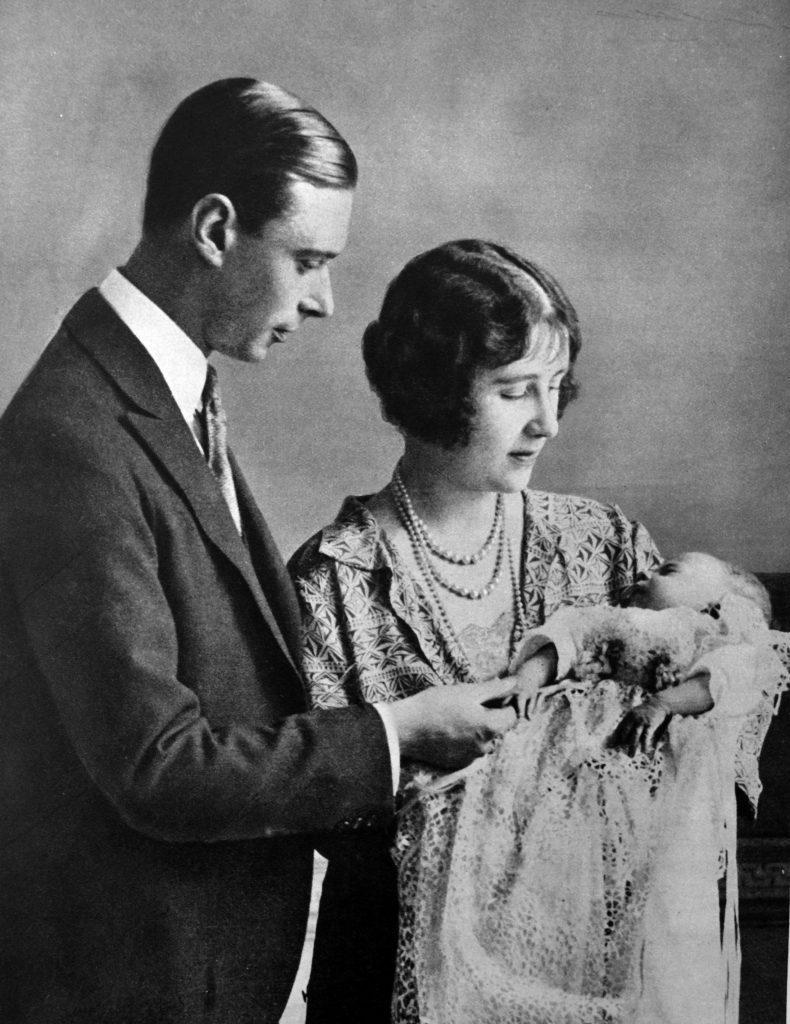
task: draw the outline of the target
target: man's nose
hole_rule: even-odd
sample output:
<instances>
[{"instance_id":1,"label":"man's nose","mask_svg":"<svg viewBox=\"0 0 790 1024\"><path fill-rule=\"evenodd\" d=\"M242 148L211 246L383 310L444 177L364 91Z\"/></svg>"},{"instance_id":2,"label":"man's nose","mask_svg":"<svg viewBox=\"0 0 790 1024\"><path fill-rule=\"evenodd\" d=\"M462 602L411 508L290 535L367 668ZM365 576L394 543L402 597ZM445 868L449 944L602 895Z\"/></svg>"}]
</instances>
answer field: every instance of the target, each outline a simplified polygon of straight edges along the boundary
<instances>
[{"instance_id":1,"label":"man's nose","mask_svg":"<svg viewBox=\"0 0 790 1024\"><path fill-rule=\"evenodd\" d=\"M329 268L324 266L311 276L310 286L300 305L304 315L320 317L330 317L334 311L334 303Z\"/></svg>"}]
</instances>

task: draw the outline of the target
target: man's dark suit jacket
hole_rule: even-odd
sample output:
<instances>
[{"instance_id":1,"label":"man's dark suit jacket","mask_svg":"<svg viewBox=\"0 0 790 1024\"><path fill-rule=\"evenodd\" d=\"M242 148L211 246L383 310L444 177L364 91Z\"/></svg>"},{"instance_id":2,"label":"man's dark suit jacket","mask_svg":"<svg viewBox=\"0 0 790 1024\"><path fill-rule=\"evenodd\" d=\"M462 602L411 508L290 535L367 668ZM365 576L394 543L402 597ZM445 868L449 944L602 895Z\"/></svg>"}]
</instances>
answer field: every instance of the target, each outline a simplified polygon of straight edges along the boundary
<instances>
[{"instance_id":1,"label":"man's dark suit jacket","mask_svg":"<svg viewBox=\"0 0 790 1024\"><path fill-rule=\"evenodd\" d=\"M77 302L0 422L0 1021L45 1024L263 1023L278 1020L298 964L309 898L313 832L368 831L392 812L391 773L384 729L373 708L308 713L298 668L296 599L266 527L241 475L236 476L247 546L237 532L217 486L155 363L94 289Z\"/></svg>"}]
</instances>

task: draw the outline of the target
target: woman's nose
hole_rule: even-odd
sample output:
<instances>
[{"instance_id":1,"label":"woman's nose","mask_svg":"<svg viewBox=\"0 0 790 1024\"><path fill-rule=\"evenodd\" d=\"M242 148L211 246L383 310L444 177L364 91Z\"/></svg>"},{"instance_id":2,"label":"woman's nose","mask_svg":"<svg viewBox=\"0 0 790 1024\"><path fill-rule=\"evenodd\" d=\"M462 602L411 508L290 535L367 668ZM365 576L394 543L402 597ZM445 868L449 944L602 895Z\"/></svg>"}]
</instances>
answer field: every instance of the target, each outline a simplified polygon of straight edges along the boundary
<instances>
[{"instance_id":1,"label":"woman's nose","mask_svg":"<svg viewBox=\"0 0 790 1024\"><path fill-rule=\"evenodd\" d=\"M330 317L334 311L333 294L328 266L323 266L311 276L310 287L301 304L301 308L304 315L320 317Z\"/></svg>"},{"instance_id":2,"label":"woman's nose","mask_svg":"<svg viewBox=\"0 0 790 1024\"><path fill-rule=\"evenodd\" d=\"M548 392L539 399L538 406L529 422L528 429L532 434L550 439L556 437L559 428L556 404L556 396L554 392Z\"/></svg>"}]
</instances>

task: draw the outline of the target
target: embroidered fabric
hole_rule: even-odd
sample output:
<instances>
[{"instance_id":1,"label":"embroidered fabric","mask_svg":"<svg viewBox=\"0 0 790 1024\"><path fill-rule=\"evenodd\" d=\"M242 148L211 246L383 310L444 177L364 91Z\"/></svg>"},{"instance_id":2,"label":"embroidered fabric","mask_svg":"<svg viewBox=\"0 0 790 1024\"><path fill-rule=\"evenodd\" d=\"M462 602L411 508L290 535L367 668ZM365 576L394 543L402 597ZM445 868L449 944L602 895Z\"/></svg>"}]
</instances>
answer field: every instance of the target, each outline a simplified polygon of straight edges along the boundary
<instances>
[{"instance_id":1,"label":"embroidered fabric","mask_svg":"<svg viewBox=\"0 0 790 1024\"><path fill-rule=\"evenodd\" d=\"M568 611L581 622L576 670L584 669L608 641L620 679L571 680L467 775L464 785L443 792L430 787L405 807L396 855L401 903L410 910L401 923L410 931L419 1015L395 1018L429 1024L633 1024L737 1021L738 972L734 781L736 749L756 758L764 735L762 709L743 743L744 715L749 708L771 708L788 682L790 659L786 635L772 634L737 604L723 607L719 622L682 608L660 613L604 608ZM654 754L631 757L606 747L606 740L626 711L657 685L657 665L686 670L720 646L741 644L748 637L759 652L753 679L717 681L717 707L704 717L673 720L667 737ZM716 879L725 871L728 884L723 938L720 942ZM739 773L756 801L754 778L742 766Z\"/></svg>"}]
</instances>

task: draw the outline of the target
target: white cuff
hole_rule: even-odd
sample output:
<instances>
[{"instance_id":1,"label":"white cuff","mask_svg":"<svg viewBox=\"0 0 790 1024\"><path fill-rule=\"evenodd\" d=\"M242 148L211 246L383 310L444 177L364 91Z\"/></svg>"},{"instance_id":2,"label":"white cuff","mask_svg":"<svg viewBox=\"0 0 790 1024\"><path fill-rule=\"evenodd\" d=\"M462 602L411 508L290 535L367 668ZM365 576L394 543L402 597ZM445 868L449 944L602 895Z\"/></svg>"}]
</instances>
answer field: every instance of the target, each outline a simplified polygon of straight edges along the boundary
<instances>
[{"instance_id":1,"label":"white cuff","mask_svg":"<svg viewBox=\"0 0 790 1024\"><path fill-rule=\"evenodd\" d=\"M709 672L709 689L717 715L727 717L740 717L756 709L762 695L756 671L757 658L755 648L748 644L733 644L713 649L705 654L692 666L687 675L702 671Z\"/></svg>"},{"instance_id":2,"label":"white cuff","mask_svg":"<svg viewBox=\"0 0 790 1024\"><path fill-rule=\"evenodd\" d=\"M386 735L391 765L393 795L398 791L400 773L400 746L397 731L392 719L390 711L386 704L375 703L371 705L380 716Z\"/></svg>"}]
</instances>

